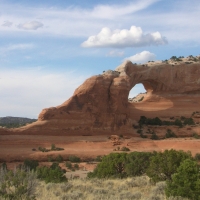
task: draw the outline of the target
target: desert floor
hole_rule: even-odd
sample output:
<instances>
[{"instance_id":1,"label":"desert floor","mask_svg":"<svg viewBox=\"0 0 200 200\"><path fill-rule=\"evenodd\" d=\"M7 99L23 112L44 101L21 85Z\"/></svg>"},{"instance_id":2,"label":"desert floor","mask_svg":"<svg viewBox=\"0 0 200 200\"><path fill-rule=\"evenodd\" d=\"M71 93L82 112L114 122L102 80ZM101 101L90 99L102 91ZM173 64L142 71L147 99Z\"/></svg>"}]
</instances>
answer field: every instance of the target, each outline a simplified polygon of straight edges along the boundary
<instances>
[{"instance_id":1,"label":"desert floor","mask_svg":"<svg viewBox=\"0 0 200 200\"><path fill-rule=\"evenodd\" d=\"M67 159L69 155L75 155L80 157L84 160L90 160L90 158L95 158L99 155L104 155L117 151L113 151L119 146L120 147L126 146L132 151L163 151L167 149L174 149L178 150L191 151L192 154L200 153L200 140L192 138L178 138L158 140L143 139L138 137L136 137L125 139L121 139L121 145L113 146L113 142L106 136L50 136L28 135L0 135L0 161L15 162L22 161L26 158L36 159L39 161L47 161L49 156L54 157L60 154L64 159ZM38 147L44 147L50 149L52 144L56 144L56 147L61 147L65 149L62 151L56 151L44 152L38 151Z\"/></svg>"}]
</instances>

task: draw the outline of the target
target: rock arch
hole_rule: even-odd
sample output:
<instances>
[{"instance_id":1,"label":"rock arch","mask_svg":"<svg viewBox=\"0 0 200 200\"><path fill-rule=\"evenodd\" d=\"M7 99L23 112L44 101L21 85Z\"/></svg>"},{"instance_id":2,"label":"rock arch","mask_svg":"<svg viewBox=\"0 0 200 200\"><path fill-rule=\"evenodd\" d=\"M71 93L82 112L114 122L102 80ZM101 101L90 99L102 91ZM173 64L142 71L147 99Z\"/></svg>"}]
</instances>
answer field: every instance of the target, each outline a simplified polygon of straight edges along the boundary
<instances>
[{"instance_id":1,"label":"rock arch","mask_svg":"<svg viewBox=\"0 0 200 200\"><path fill-rule=\"evenodd\" d=\"M145 112L138 112L137 109L130 105L127 100L128 99L129 91L138 83L142 83L147 91L150 100L154 99L154 102L159 101L163 98L170 99L176 107L176 99L178 95L195 95L200 97L200 63L195 63L189 64L181 63L178 65L174 65L162 63L151 65L147 64L143 65L135 65L128 60L114 70L109 70L100 75L94 76L88 79L80 86L76 89L72 97L59 106L46 109L43 109L38 118L38 121L33 124L19 130L20 131L36 132L46 134L59 134L59 132L63 134L81 134L90 133L94 134L103 133L109 133L114 131L127 132L131 132L132 120L138 118L139 114L143 115Z\"/></svg>"}]
</instances>

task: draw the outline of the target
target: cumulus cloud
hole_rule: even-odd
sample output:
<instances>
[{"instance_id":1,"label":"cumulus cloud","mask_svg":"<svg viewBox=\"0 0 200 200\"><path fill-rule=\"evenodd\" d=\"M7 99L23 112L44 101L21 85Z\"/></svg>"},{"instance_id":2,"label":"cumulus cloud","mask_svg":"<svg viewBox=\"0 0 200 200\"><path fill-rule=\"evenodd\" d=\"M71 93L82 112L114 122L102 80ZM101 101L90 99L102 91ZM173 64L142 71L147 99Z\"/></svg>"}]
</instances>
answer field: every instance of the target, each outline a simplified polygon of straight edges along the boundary
<instances>
[{"instance_id":1,"label":"cumulus cloud","mask_svg":"<svg viewBox=\"0 0 200 200\"><path fill-rule=\"evenodd\" d=\"M109 57L122 57L124 55L124 51L120 51L112 50L106 55Z\"/></svg>"},{"instance_id":2,"label":"cumulus cloud","mask_svg":"<svg viewBox=\"0 0 200 200\"><path fill-rule=\"evenodd\" d=\"M141 28L135 26L131 26L130 30L124 29L120 30L118 29L113 31L106 27L101 30L100 33L94 36L90 36L87 41L84 42L80 45L83 47L114 47L118 48L131 47L139 47L153 45L162 45L167 44L167 42L166 38L162 36L159 32L144 34Z\"/></svg>"},{"instance_id":3,"label":"cumulus cloud","mask_svg":"<svg viewBox=\"0 0 200 200\"><path fill-rule=\"evenodd\" d=\"M13 23L9 21L4 21L4 24L3 22L2 26L7 27L11 27Z\"/></svg>"},{"instance_id":4,"label":"cumulus cloud","mask_svg":"<svg viewBox=\"0 0 200 200\"><path fill-rule=\"evenodd\" d=\"M149 61L152 61L156 59L156 55L148 51L142 51L142 52L126 58L123 60L129 60L133 63L145 63Z\"/></svg>"},{"instance_id":5,"label":"cumulus cloud","mask_svg":"<svg viewBox=\"0 0 200 200\"><path fill-rule=\"evenodd\" d=\"M43 27L43 24L41 22L35 21L30 21L32 22L28 22L21 24L19 24L18 27L19 29L28 30L37 30L39 28Z\"/></svg>"},{"instance_id":6,"label":"cumulus cloud","mask_svg":"<svg viewBox=\"0 0 200 200\"><path fill-rule=\"evenodd\" d=\"M0 70L0 97L1 101L0 108L1 112L0 117L7 116L16 116L29 117L36 118L43 108L59 105L68 99L72 95L74 90L87 78L72 71L64 73L49 72L45 72L39 69L35 70L24 70Z\"/></svg>"}]
</instances>

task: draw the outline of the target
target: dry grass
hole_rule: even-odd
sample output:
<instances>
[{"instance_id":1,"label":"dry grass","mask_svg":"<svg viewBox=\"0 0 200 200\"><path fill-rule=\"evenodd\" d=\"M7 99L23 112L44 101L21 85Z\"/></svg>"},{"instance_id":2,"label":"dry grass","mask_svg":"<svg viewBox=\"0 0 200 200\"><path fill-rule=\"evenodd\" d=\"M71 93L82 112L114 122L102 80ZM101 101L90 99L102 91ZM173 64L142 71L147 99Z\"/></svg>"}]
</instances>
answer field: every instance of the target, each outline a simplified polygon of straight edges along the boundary
<instances>
[{"instance_id":1,"label":"dry grass","mask_svg":"<svg viewBox=\"0 0 200 200\"><path fill-rule=\"evenodd\" d=\"M37 192L37 199L40 200L52 199L53 200L97 200L95 199L102 200L166 200L164 192L165 186L165 182L160 182L155 185L152 184L147 176L143 176L139 177L123 179L116 179L112 180L112 179L107 180L99 179L78 179L70 180L66 183L55 184L53 183L46 184L42 182L39 184ZM184 200L184 198L171 198L168 200Z\"/></svg>"}]
</instances>

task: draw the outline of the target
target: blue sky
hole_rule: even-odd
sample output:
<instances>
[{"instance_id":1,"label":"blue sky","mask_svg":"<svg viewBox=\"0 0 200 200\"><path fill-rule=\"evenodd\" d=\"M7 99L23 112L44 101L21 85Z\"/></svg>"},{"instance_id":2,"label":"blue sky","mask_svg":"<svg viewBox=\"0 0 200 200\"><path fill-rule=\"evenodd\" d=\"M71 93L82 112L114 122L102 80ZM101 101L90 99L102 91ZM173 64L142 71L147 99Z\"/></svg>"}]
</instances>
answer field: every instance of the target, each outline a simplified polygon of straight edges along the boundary
<instances>
[{"instance_id":1,"label":"blue sky","mask_svg":"<svg viewBox=\"0 0 200 200\"><path fill-rule=\"evenodd\" d=\"M110 0L95 1L89 0L82 1L78 0L59 0L55 1L51 0L37 0L33 1L21 0L0 0L0 117L7 116L20 116L36 118L42 109L46 107L56 106L62 103L70 97L75 89L87 78L93 75L100 74L105 70L114 69L126 59L130 59L132 62L141 63L151 60L163 60L168 59L173 55L177 56L200 55L200 0L131 0L118 1ZM143 91L142 86L140 86L131 93L133 96Z\"/></svg>"}]
</instances>

